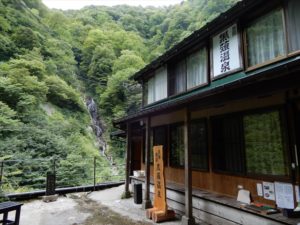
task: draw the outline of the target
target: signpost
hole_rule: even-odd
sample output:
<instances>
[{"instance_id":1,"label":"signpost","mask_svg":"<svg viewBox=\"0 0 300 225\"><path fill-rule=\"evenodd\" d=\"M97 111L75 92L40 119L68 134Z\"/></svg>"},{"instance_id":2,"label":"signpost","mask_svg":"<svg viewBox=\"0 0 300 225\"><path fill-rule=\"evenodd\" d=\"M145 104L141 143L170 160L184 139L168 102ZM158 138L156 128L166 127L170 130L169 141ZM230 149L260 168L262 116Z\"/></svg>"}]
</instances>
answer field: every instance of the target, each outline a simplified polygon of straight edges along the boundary
<instances>
[{"instance_id":1,"label":"signpost","mask_svg":"<svg viewBox=\"0 0 300 225\"><path fill-rule=\"evenodd\" d=\"M165 182L164 171L163 150L163 146L155 146L153 147L154 163L154 207L150 209L147 210L146 215L147 213L147 218L151 219L151 217L154 222L159 222L172 219L175 217L175 212L172 210L168 210L167 208L166 197L166 191Z\"/></svg>"},{"instance_id":2,"label":"signpost","mask_svg":"<svg viewBox=\"0 0 300 225\"><path fill-rule=\"evenodd\" d=\"M47 175L46 190L46 196L55 195L56 181L55 181L56 179L55 174L54 174L50 172L48 172Z\"/></svg>"}]
</instances>

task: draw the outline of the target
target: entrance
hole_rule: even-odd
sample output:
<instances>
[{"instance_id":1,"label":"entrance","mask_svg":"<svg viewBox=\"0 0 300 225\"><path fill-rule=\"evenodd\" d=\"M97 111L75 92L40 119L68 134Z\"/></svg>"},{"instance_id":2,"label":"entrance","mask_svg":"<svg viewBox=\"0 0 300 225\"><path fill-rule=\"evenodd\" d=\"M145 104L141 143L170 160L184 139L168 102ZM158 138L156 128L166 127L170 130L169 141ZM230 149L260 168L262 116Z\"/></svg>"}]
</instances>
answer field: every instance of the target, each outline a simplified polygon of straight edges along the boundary
<instances>
[{"instance_id":1,"label":"entrance","mask_svg":"<svg viewBox=\"0 0 300 225\"><path fill-rule=\"evenodd\" d=\"M132 148L131 147L132 151L131 161L132 159L131 166L131 174L133 174L133 171L137 170L141 170L141 166L142 146L142 137L133 137L132 140L132 144L131 142Z\"/></svg>"}]
</instances>

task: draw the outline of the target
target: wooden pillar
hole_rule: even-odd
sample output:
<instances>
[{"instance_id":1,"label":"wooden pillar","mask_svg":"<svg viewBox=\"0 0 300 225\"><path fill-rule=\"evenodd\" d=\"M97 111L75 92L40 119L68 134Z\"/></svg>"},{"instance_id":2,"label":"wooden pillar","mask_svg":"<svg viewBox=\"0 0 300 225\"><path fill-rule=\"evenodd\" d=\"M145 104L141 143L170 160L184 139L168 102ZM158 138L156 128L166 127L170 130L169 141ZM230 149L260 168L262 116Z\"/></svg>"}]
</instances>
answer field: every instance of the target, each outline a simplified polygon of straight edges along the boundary
<instances>
[{"instance_id":1,"label":"wooden pillar","mask_svg":"<svg viewBox=\"0 0 300 225\"><path fill-rule=\"evenodd\" d=\"M195 220L193 216L192 208L192 178L191 161L191 157L190 136L190 113L186 107L185 113L184 124L184 146L185 166L184 165L185 170L185 214L182 218L182 225L193 225L195 224Z\"/></svg>"},{"instance_id":2,"label":"wooden pillar","mask_svg":"<svg viewBox=\"0 0 300 225\"><path fill-rule=\"evenodd\" d=\"M152 207L151 201L150 198L150 150L151 152L150 145L150 130L151 132L150 123L150 117L147 117L146 125L145 140L145 186L144 193L143 206L142 204L143 209L147 209Z\"/></svg>"},{"instance_id":3,"label":"wooden pillar","mask_svg":"<svg viewBox=\"0 0 300 225\"><path fill-rule=\"evenodd\" d=\"M129 198L131 196L130 193L129 189L130 179L131 163L131 127L129 122L127 123L126 138L126 147L127 145L126 154L126 163L125 186L125 190L123 196L125 198Z\"/></svg>"}]
</instances>

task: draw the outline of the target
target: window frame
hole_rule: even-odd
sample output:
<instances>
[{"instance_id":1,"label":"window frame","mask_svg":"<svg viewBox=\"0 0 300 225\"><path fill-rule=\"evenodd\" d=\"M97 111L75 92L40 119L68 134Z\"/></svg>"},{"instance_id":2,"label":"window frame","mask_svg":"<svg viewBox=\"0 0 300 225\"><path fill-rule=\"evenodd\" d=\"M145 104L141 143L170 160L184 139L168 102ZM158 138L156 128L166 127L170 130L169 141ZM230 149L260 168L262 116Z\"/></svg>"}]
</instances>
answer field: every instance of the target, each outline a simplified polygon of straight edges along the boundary
<instances>
[{"instance_id":1,"label":"window frame","mask_svg":"<svg viewBox=\"0 0 300 225\"><path fill-rule=\"evenodd\" d=\"M243 34L243 30L239 22L240 21L233 21L235 22L231 23L223 28L222 31L226 30L232 26L236 24L237 28L238 38L238 45L239 53L240 67L235 69L216 76L214 76L214 72L213 68L214 64L213 55L213 37L222 32L219 31L215 33L209 37L210 44L209 51L210 66L209 64L210 71L209 72L210 76L210 81L213 81L224 78L231 75L232 74L242 71L245 69L244 57L245 57L244 47Z\"/></svg>"},{"instance_id":2,"label":"window frame","mask_svg":"<svg viewBox=\"0 0 300 225\"><path fill-rule=\"evenodd\" d=\"M284 12L284 23L285 33L286 45L286 49L287 57L290 57L300 54L300 49L295 51L290 51L290 43L289 39L290 33L288 27L289 27L288 22L289 22L288 17L288 6L289 2L284 2L283 10Z\"/></svg>"},{"instance_id":3,"label":"window frame","mask_svg":"<svg viewBox=\"0 0 300 225\"><path fill-rule=\"evenodd\" d=\"M274 8L270 9L269 10L259 14L258 17L257 17L253 19L249 22L243 25L243 44L244 58L245 72L247 72L272 64L288 57L288 40L287 35L285 7L281 5ZM281 12L282 23L283 27L284 47L284 54L273 59L251 66L249 66L248 53L247 46L247 35L246 33L248 28L256 22L260 20L262 18L277 10L280 10Z\"/></svg>"},{"instance_id":4,"label":"window frame","mask_svg":"<svg viewBox=\"0 0 300 225\"><path fill-rule=\"evenodd\" d=\"M277 111L279 114L281 133L281 134L283 141L283 152L287 169L288 175L271 175L265 174L251 173L247 171L246 149L245 144L245 140L244 143L245 161L246 175L247 177L254 178L260 177L266 179L274 179L274 178L283 180L291 180L292 178L292 171L290 166L291 164L291 155L288 149L289 149L289 144L288 131L286 115L287 115L283 105L276 105L278 106L273 106L265 108L256 109L245 111L243 113L242 117L249 115L260 114ZM245 135L244 130L244 124L243 127L243 136Z\"/></svg>"},{"instance_id":5,"label":"window frame","mask_svg":"<svg viewBox=\"0 0 300 225\"><path fill-rule=\"evenodd\" d=\"M154 102L151 103L156 103L161 101L165 101L163 100L168 99L169 96L168 95L169 88L168 75L168 66L166 65L162 65L164 66L161 66L158 68L154 70L154 75L153 75L155 80L154 81L154 91L156 94L156 75L157 75L156 71L163 70L167 70L165 71L166 73L166 86L167 92L166 90L166 95L165 97L158 100L156 100L156 96L155 94L155 98Z\"/></svg>"},{"instance_id":6,"label":"window frame","mask_svg":"<svg viewBox=\"0 0 300 225\"><path fill-rule=\"evenodd\" d=\"M191 168L193 171L208 172L210 171L210 167L209 154L209 137L208 126L208 122L207 118L195 118L190 120L190 123L195 122L200 122L204 124L206 135L205 139L206 145L207 157L206 155L207 164L207 168L205 169L194 167L192 166L192 162L191 164ZM189 138L191 138L191 129L190 132L190 136ZM192 153L192 148L191 151ZM190 139L189 140L190 143ZM191 124L190 125L191 127Z\"/></svg>"},{"instance_id":7,"label":"window frame","mask_svg":"<svg viewBox=\"0 0 300 225\"><path fill-rule=\"evenodd\" d=\"M168 71L168 65L166 64L159 67L151 72L151 75L147 76L142 82L143 82L142 92L143 96L142 97L142 101L143 107L147 107L164 101L168 99L169 97L169 92ZM161 68L165 67L167 75L167 80L166 85L167 91L167 95L166 97L159 100L155 100L155 91L156 93L155 87L156 89L155 82L156 70L163 69ZM154 101L150 103L148 103L148 90L149 88L148 83L150 79L155 79L153 80L154 86ZM147 98L146 100L145 92L147 90Z\"/></svg>"},{"instance_id":8,"label":"window frame","mask_svg":"<svg viewBox=\"0 0 300 225\"><path fill-rule=\"evenodd\" d=\"M178 96L183 94L187 92L187 66L186 57L182 58L180 58L171 62L167 64L167 74L168 80L167 85L168 83L168 88L167 92L168 94L168 98ZM170 82L175 80L174 75L171 75L171 72L173 72L173 70L172 68L183 61L185 66L184 85L184 90L180 92L173 94L171 94L171 87Z\"/></svg>"},{"instance_id":9,"label":"window frame","mask_svg":"<svg viewBox=\"0 0 300 225\"><path fill-rule=\"evenodd\" d=\"M243 144L242 149L243 153L243 157L244 169L244 173L239 173L224 171L215 168L215 163L214 158L216 153L213 147L213 136L210 143L212 144L211 151L211 163L212 161L211 169L212 173L221 174L233 176L243 177L253 179L263 179L267 181L273 181L275 180L285 182L291 182L293 175L293 171L291 167L292 158L291 154L293 154L289 151L290 143L288 129L287 113L284 104L278 104L280 105L275 105L262 108L251 109L235 112L212 116L210 117L210 121L211 135L213 135L213 131L212 120L214 118L223 118L235 116L240 116L242 124L242 133L243 131L242 138ZM278 111L280 116L281 128L281 133L283 140L283 153L285 157L285 161L287 169L288 175L275 175L261 174L249 173L247 170L246 156L245 137L244 128L243 117L247 115L264 113L273 111Z\"/></svg>"},{"instance_id":10,"label":"window frame","mask_svg":"<svg viewBox=\"0 0 300 225\"><path fill-rule=\"evenodd\" d=\"M220 169L216 168L216 165L215 158L218 153L215 149L214 144L214 131L213 120L218 119L223 119L235 117L238 117L240 129L240 131L243 131L243 124L242 122L243 112L232 112L234 113L229 113L218 115L217 115L210 117L211 137L211 157L212 157L211 161L212 165L211 168L213 173L217 173L221 174L239 176L244 176L247 174L246 169L246 162L245 164L246 159L244 145L244 137L242 134L241 139L242 140L238 140L241 142L241 153L242 157L239 159L243 162L241 164L243 168L242 167L242 172L231 171L227 171Z\"/></svg>"},{"instance_id":11,"label":"window frame","mask_svg":"<svg viewBox=\"0 0 300 225\"><path fill-rule=\"evenodd\" d=\"M198 88L207 86L208 85L211 83L211 77L209 75L211 70L210 65L209 49L208 45L204 44L205 45L202 45L196 49L193 50L189 52L188 53L186 57L186 72L187 70L187 58L191 55L195 54L203 49L205 49L206 55L206 67L207 65L206 77L207 81L203 83L190 88L187 87L187 71L186 74L186 92L189 92Z\"/></svg>"}]
</instances>

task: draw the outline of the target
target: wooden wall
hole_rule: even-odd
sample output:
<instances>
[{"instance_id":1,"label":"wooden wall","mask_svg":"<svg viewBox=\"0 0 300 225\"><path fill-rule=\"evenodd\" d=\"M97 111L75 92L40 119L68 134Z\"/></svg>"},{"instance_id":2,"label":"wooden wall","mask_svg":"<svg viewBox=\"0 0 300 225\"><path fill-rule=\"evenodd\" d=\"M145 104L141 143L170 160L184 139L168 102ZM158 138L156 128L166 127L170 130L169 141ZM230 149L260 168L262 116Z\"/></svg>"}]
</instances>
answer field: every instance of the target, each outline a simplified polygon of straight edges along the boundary
<instances>
[{"instance_id":1,"label":"wooden wall","mask_svg":"<svg viewBox=\"0 0 300 225\"><path fill-rule=\"evenodd\" d=\"M241 186L245 189L249 190L254 201L262 202L267 204L274 205L275 201L266 200L261 197L257 196L256 183L264 181L270 181L275 182L272 179L266 180L223 174L213 172L211 166L208 172L195 171L192 172L192 182L193 188L205 190L233 197L237 197L238 186ZM278 94L245 100L227 103L210 108L191 111L191 119L202 118L208 118L215 115L220 115L233 112L245 111L255 109L263 108L272 106L283 105L286 97L285 93L280 93ZM170 124L183 121L184 115L184 110L180 110L175 112L152 117L151 120L151 127ZM170 167L167 162L165 173L167 181L171 181L180 184L184 183L184 168L176 168ZM209 141L209 152L211 152L211 141ZM151 165L151 175L152 177L153 169ZM142 169L144 169L145 164L142 164ZM208 133L210 133L210 129L208 129Z\"/></svg>"}]
</instances>

